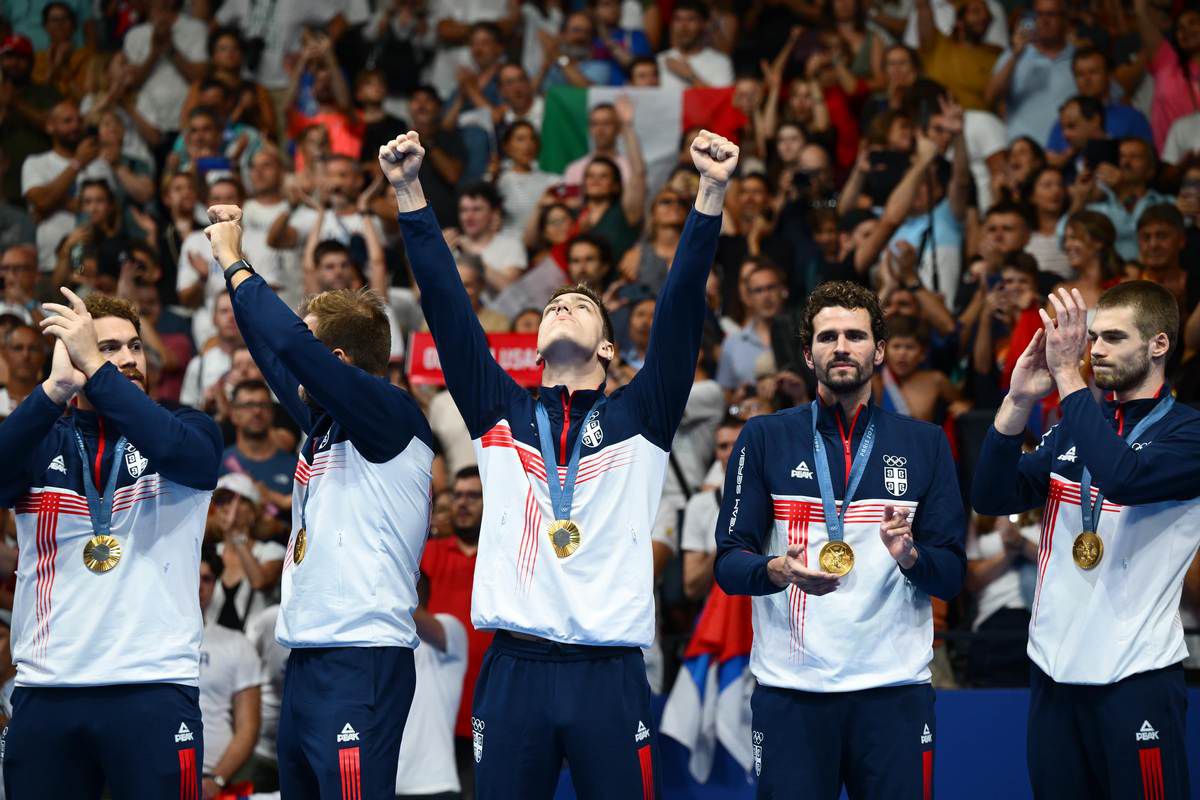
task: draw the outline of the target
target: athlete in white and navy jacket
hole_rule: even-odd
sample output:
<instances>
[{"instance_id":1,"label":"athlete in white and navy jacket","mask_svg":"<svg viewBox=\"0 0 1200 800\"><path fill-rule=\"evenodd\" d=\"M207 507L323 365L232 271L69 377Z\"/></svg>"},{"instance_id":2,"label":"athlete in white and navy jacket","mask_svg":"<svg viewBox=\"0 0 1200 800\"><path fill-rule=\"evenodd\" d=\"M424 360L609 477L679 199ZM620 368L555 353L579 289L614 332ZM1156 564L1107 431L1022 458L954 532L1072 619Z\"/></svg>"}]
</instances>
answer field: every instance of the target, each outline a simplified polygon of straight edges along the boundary
<instances>
[{"instance_id":1,"label":"athlete in white and navy jacket","mask_svg":"<svg viewBox=\"0 0 1200 800\"><path fill-rule=\"evenodd\" d=\"M391 797L402 735L415 684L413 650L419 642L411 613L417 606L416 579L428 529L433 452L431 431L413 397L386 381L391 334L382 299L372 292L328 291L306 300L303 320L290 310L241 257L240 208L220 205L208 211L215 224L207 228L215 257L224 268L238 325L251 353L277 397L306 434L293 487L293 530L285 557L276 634L280 644L291 649L287 665L277 741L281 789L285 797Z\"/></svg>"},{"instance_id":2,"label":"athlete in white and navy jacket","mask_svg":"<svg viewBox=\"0 0 1200 800\"><path fill-rule=\"evenodd\" d=\"M930 671L933 637L931 595L950 600L959 592L965 575L964 512L948 444L941 428L886 411L871 402L871 375L884 361L884 321L875 295L856 284L824 283L809 296L801 335L809 364L817 374L819 398L814 404L748 420L731 455L716 536L715 578L725 592L753 596L752 672L758 684L753 696L753 748L761 798L803 797L833 800L845 784L853 798L930 798L935 727ZM818 555L831 540L826 507L833 502L844 516L843 541L853 550L854 566L842 576L821 569ZM833 497L824 497L821 470L826 464ZM822 449L815 452L813 414Z\"/></svg>"},{"instance_id":3,"label":"athlete in white and navy jacket","mask_svg":"<svg viewBox=\"0 0 1200 800\"><path fill-rule=\"evenodd\" d=\"M1183 579L1200 543L1200 412L1173 401L1164 380L1166 360L1178 337L1178 307L1170 292L1154 283L1136 281L1118 285L1102 295L1089 332L1082 296L1063 292L1052 298L1057 320L1047 321L1016 364L1009 391L984 442L972 489L972 504L982 514L1010 514L1045 506L1027 651L1033 663L1028 749L1030 774L1036 796L1060 798L1126 797L1179 798L1189 797L1184 712L1186 697L1181 663L1187 655L1179 612ZM1055 386L1061 399L1062 419L1030 454L1020 452L1030 409ZM1103 548L1084 548L1083 484L1085 469L1090 477L1089 507L1103 494L1102 509L1092 527ZM1077 369L1090 335L1091 370L1097 387L1115 392L1115 401L1097 404Z\"/></svg>"},{"instance_id":4,"label":"athlete in white and navy jacket","mask_svg":"<svg viewBox=\"0 0 1200 800\"><path fill-rule=\"evenodd\" d=\"M599 298L585 286L561 290L546 307L538 336L539 355L546 367L537 398L517 385L495 361L416 176L425 151L412 131L380 149L380 163L396 192L403 236L448 386L473 439L484 488L484 514L472 600L472 624L498 631L479 674L473 708L477 793L480 799L550 797L565 756L577 787L584 796L654 797L659 793L649 689L640 649L652 643L654 627L651 533L668 464L668 451L691 389L705 311L704 286L714 258L726 182L737 161L737 148L721 137L702 131L691 147L702 185L659 299L645 363L635 379L604 399L605 365L615 355L611 328ZM565 514L554 513L546 475L557 483L574 454L580 453L573 501ZM578 527L578 539L551 540L549 525L566 517ZM541 414L549 451L545 453L537 423Z\"/></svg>"},{"instance_id":5,"label":"athlete in white and navy jacket","mask_svg":"<svg viewBox=\"0 0 1200 800\"><path fill-rule=\"evenodd\" d=\"M198 690L201 632L198 568L209 499L216 482L222 448L221 432L209 417L191 408L170 412L146 396L146 366L137 311L130 303L97 294L83 302L66 291L71 305L49 304L43 328L57 338L50 376L0 426L0 503L14 509L19 553L13 614L12 649L17 672L13 715L2 746L7 797L97 798L106 782L114 797L198 798L203 752Z\"/></svg>"}]
</instances>

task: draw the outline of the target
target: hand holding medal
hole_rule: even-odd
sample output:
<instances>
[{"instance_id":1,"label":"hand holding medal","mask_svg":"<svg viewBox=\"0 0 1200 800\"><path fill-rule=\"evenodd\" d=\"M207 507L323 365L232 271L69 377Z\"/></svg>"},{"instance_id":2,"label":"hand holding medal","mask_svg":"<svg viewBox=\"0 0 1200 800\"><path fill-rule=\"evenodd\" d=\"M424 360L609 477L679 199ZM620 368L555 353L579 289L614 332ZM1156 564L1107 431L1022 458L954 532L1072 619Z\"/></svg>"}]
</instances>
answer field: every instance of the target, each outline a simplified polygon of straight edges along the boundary
<instances>
[{"instance_id":1,"label":"hand holding medal","mask_svg":"<svg viewBox=\"0 0 1200 800\"><path fill-rule=\"evenodd\" d=\"M908 509L896 509L889 504L884 510L884 519L880 526L880 537L891 555L901 567L906 569L911 567L917 559L917 552L915 548Z\"/></svg>"},{"instance_id":2,"label":"hand holding medal","mask_svg":"<svg viewBox=\"0 0 1200 800\"><path fill-rule=\"evenodd\" d=\"M808 567L803 559L804 555L804 547L798 544L791 544L786 555L774 558L768 564L768 575L774 584L781 587L794 585L807 594L819 596L834 592L840 585L839 574Z\"/></svg>"}]
</instances>

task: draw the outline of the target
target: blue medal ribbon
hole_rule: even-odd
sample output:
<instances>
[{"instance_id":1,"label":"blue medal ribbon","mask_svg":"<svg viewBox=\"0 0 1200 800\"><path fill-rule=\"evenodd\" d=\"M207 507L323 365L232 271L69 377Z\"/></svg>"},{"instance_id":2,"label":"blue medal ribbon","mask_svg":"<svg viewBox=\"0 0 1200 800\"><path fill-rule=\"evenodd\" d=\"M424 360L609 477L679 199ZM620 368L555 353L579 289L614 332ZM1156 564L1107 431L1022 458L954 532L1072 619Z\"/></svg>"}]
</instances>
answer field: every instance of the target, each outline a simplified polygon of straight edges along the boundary
<instances>
[{"instance_id":1,"label":"blue medal ribbon","mask_svg":"<svg viewBox=\"0 0 1200 800\"><path fill-rule=\"evenodd\" d=\"M828 538L832 542L841 542L844 538L844 517L866 469L874 443L875 429L873 421L867 426L854 459L840 512L837 509L825 444L817 428L819 401L815 399L812 404L812 425L814 458Z\"/></svg>"},{"instance_id":2,"label":"blue medal ribbon","mask_svg":"<svg viewBox=\"0 0 1200 800\"><path fill-rule=\"evenodd\" d=\"M127 441L123 435L116 443L112 465L103 495L99 495L88 464L88 458L82 437L74 423L72 428L78 452L81 458L84 488L94 535L99 536L110 535L113 504L113 498L119 473L120 463Z\"/></svg>"},{"instance_id":3,"label":"blue medal ribbon","mask_svg":"<svg viewBox=\"0 0 1200 800\"><path fill-rule=\"evenodd\" d=\"M1090 502L1092 483L1091 473L1085 464L1080 483L1081 491L1081 512L1084 531L1097 532L1104 496L1103 491L1099 491L1094 503ZM1135 442L1149 427L1163 418L1171 409L1175 403L1175 398L1169 393L1124 438L1125 443Z\"/></svg>"},{"instance_id":4,"label":"blue medal ribbon","mask_svg":"<svg viewBox=\"0 0 1200 800\"><path fill-rule=\"evenodd\" d=\"M548 413L542 403L538 400L535 413L542 457L544 462L548 489L552 507L556 520L570 520L573 496L580 459L583 434L582 428L576 439L567 467L567 472L562 483L558 481L557 461ZM599 411L607 400L602 394L583 417L583 425ZM569 418L564 420L564 424L570 426Z\"/></svg>"}]
</instances>

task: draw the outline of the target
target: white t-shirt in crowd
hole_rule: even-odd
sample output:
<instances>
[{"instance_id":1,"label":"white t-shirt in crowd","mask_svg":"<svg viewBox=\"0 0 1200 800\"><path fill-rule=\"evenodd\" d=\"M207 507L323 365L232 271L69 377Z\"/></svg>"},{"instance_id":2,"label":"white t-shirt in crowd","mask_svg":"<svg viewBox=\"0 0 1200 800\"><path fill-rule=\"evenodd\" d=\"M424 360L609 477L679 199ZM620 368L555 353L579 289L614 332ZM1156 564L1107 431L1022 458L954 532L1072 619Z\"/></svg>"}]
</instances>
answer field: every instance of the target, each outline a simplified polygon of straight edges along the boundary
<instances>
[{"instance_id":1,"label":"white t-shirt in crowd","mask_svg":"<svg viewBox=\"0 0 1200 800\"><path fill-rule=\"evenodd\" d=\"M289 306L295 308L301 299L303 278L299 255L296 248L286 249L277 249L267 245L267 235L274 221L289 209L287 202L282 200L272 204L265 204L255 199L248 199L244 205L242 221L243 231L243 252L247 260L269 285L278 290Z\"/></svg>"},{"instance_id":2,"label":"white t-shirt in crowd","mask_svg":"<svg viewBox=\"0 0 1200 800\"><path fill-rule=\"evenodd\" d=\"M242 581L234 588L236 609L248 632L249 620L257 615L268 606L270 598L262 591L257 591L252 588L248 577L244 577ZM287 548L277 542L256 540L250 544L251 553L260 565L274 561L283 562ZM226 601L227 590L223 582L217 579L212 600L204 614L205 625L215 624ZM218 542L215 549L218 555L223 555L225 542Z\"/></svg>"},{"instance_id":3,"label":"white t-shirt in crowd","mask_svg":"<svg viewBox=\"0 0 1200 800\"><path fill-rule=\"evenodd\" d=\"M672 57L686 61L699 79L708 86L719 87L732 85L734 81L734 73L731 59L725 54L711 47L705 47L699 52L685 57L677 48L670 48L657 56L661 88L682 91L689 88L688 84L674 74L667 66L667 60Z\"/></svg>"},{"instance_id":4,"label":"white t-shirt in crowd","mask_svg":"<svg viewBox=\"0 0 1200 800\"><path fill-rule=\"evenodd\" d=\"M505 213L504 230L518 237L522 234L530 216L538 212L538 202L547 189L559 180L558 176L535 169L528 172L517 172L510 169L503 169L497 181L497 188L502 196Z\"/></svg>"},{"instance_id":5,"label":"white t-shirt in crowd","mask_svg":"<svg viewBox=\"0 0 1200 800\"><path fill-rule=\"evenodd\" d=\"M199 704L203 720L204 752L203 768L205 772L211 771L223 756L233 736L233 697L243 690L261 685L263 681L263 670L258 656L245 634L217 625L207 625L204 629L200 655Z\"/></svg>"},{"instance_id":6,"label":"white t-shirt in crowd","mask_svg":"<svg viewBox=\"0 0 1200 800\"><path fill-rule=\"evenodd\" d=\"M1163 146L1161 157L1162 161L1169 164L1177 165L1186 159L1189 153L1200 152L1200 111L1176 119L1171 126Z\"/></svg>"},{"instance_id":7,"label":"white t-shirt in crowd","mask_svg":"<svg viewBox=\"0 0 1200 800\"><path fill-rule=\"evenodd\" d=\"M74 213L65 209L59 209L41 221L37 226L35 235L38 254L39 271L52 272L56 263L58 246L76 227L77 219ZM27 157L22 164L21 179L21 192L25 197L31 189L51 183L67 169L72 159L53 150L47 151ZM115 186L115 178L108 163L102 159L97 158L83 168L76 177L75 184L70 193L73 197L77 192L77 188L84 180L105 179L111 186Z\"/></svg>"},{"instance_id":8,"label":"white t-shirt in crowd","mask_svg":"<svg viewBox=\"0 0 1200 800\"><path fill-rule=\"evenodd\" d=\"M323 218L319 241L334 239L348 246L354 234L362 235L364 230L365 217L357 211L346 215L340 215L327 210ZM314 209L305 206L297 208L292 214L288 224L297 232L302 247L320 214ZM382 224L377 217L372 216L372 222L382 242L387 240Z\"/></svg>"},{"instance_id":9,"label":"white t-shirt in crowd","mask_svg":"<svg viewBox=\"0 0 1200 800\"><path fill-rule=\"evenodd\" d=\"M257 82L269 89L277 90L287 88L289 76L284 64L286 56L299 50L301 45L301 30L303 25L324 26L340 11L341 3L330 3L323 0L225 0L216 15L216 22L221 25L237 25L247 40L262 38L263 48L257 72Z\"/></svg>"},{"instance_id":10,"label":"white t-shirt in crowd","mask_svg":"<svg viewBox=\"0 0 1200 800\"><path fill-rule=\"evenodd\" d=\"M163 56L158 59L150 74L137 93L136 110L162 132L182 129L181 114L189 89L189 83L168 57ZM207 27L204 23L185 14L180 14L172 27L171 35L174 48L190 63L207 61ZM153 26L149 21L131 28L124 37L124 53L132 65L140 66L150 57Z\"/></svg>"},{"instance_id":11,"label":"white t-shirt in crowd","mask_svg":"<svg viewBox=\"0 0 1200 800\"><path fill-rule=\"evenodd\" d=\"M984 36L984 43L994 45L1002 49L1007 49L1009 45L1009 35L1007 27L1007 14L1003 6L995 0L986 0L986 4L991 15L991 22ZM932 0L931 7L934 17L934 24L944 35L951 36L957 20L957 5L951 0ZM908 16L908 24L904 36L904 44L914 49L918 47L917 16L914 12Z\"/></svg>"},{"instance_id":12,"label":"white t-shirt in crowd","mask_svg":"<svg viewBox=\"0 0 1200 800\"><path fill-rule=\"evenodd\" d=\"M467 665L468 647L467 633L463 624L450 614L439 613L433 616L443 625L447 647L443 653L423 641L414 651L416 688L406 723L399 756L395 789L397 795L429 795L446 792L458 792L460 788L455 759L454 730Z\"/></svg>"},{"instance_id":13,"label":"white t-shirt in crowd","mask_svg":"<svg viewBox=\"0 0 1200 800\"><path fill-rule=\"evenodd\" d=\"M1040 232L1033 232L1027 245L1025 251L1036 259L1040 271L1054 274L1067 281L1075 279L1076 272L1069 262L1065 253L1060 246L1059 237L1054 234L1044 234Z\"/></svg>"},{"instance_id":14,"label":"white t-shirt in crowd","mask_svg":"<svg viewBox=\"0 0 1200 800\"><path fill-rule=\"evenodd\" d=\"M435 29L442 20L452 20L467 25L485 21L496 22L508 16L509 0L434 0L429 5L429 23ZM449 46L439 42L428 75L428 82L434 86L443 99L450 97L457 89L457 67L469 63L469 51L465 45Z\"/></svg>"},{"instance_id":15,"label":"white t-shirt in crowd","mask_svg":"<svg viewBox=\"0 0 1200 800\"><path fill-rule=\"evenodd\" d=\"M979 626L997 611L1007 608L1029 608L1022 596L1019 569L1014 565L978 592L976 596L978 604L976 617L972 624L972 630L977 630ZM970 560L990 559L1000 555L1004 549L1002 538L998 532L979 534L973 531L968 531L965 547L966 557ZM1028 540L1035 543L1039 542L1040 528L1037 524L1020 528L1021 535Z\"/></svg>"},{"instance_id":16,"label":"white t-shirt in crowd","mask_svg":"<svg viewBox=\"0 0 1200 800\"><path fill-rule=\"evenodd\" d=\"M976 186L978 206L981 214L990 208L994 201L991 191L990 174L986 160L996 154L1008 150L1006 125L997 115L985 111L969 110L964 113L964 139L966 143L969 167Z\"/></svg>"},{"instance_id":17,"label":"white t-shirt in crowd","mask_svg":"<svg viewBox=\"0 0 1200 800\"><path fill-rule=\"evenodd\" d=\"M446 460L447 473L453 475L463 468L477 463L473 444L464 420L448 391L442 390L431 399L428 408L427 417L431 428L442 448L442 452Z\"/></svg>"},{"instance_id":18,"label":"white t-shirt in crowd","mask_svg":"<svg viewBox=\"0 0 1200 800\"><path fill-rule=\"evenodd\" d=\"M290 649L278 643L275 637L275 627L279 606L272 604L247 620L246 635L258 656L262 666L261 707L259 737L254 750L255 755L273 761L277 761L277 736L283 690L284 673Z\"/></svg>"},{"instance_id":19,"label":"white t-shirt in crowd","mask_svg":"<svg viewBox=\"0 0 1200 800\"><path fill-rule=\"evenodd\" d=\"M500 270L517 267L523 270L527 267L528 260L526 250L520 239L513 233L502 231L493 236L488 245L479 252L479 257L487 268Z\"/></svg>"},{"instance_id":20,"label":"white t-shirt in crowd","mask_svg":"<svg viewBox=\"0 0 1200 800\"><path fill-rule=\"evenodd\" d=\"M191 231L180 246L180 253L177 266L176 289L180 292L193 286L201 281L200 275L192 262L192 256L196 255L207 264L203 304L192 312L192 327L193 339L198 347L202 347L216 332L212 319L213 301L226 287L223 271L218 261L213 257L211 246L202 229Z\"/></svg>"},{"instance_id":21,"label":"white t-shirt in crowd","mask_svg":"<svg viewBox=\"0 0 1200 800\"><path fill-rule=\"evenodd\" d=\"M685 505L681 545L681 550L712 554L716 551L715 534L719 509L718 490L710 490L693 495Z\"/></svg>"},{"instance_id":22,"label":"white t-shirt in crowd","mask_svg":"<svg viewBox=\"0 0 1200 800\"><path fill-rule=\"evenodd\" d=\"M186 368L180 392L180 404L203 410L205 393L227 373L232 366L231 354L227 353L219 347L212 347L192 357Z\"/></svg>"}]
</instances>

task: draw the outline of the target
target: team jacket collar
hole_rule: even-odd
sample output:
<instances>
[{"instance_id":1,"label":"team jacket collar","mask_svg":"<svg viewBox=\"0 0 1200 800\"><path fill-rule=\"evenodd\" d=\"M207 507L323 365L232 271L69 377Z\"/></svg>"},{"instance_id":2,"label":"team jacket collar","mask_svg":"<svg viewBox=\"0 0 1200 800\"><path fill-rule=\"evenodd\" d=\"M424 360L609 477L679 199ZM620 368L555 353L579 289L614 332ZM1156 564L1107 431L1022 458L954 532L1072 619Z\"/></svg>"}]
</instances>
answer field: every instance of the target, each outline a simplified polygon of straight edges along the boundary
<instances>
[{"instance_id":1,"label":"team jacket collar","mask_svg":"<svg viewBox=\"0 0 1200 800\"><path fill-rule=\"evenodd\" d=\"M867 402L859 406L858 410L847 419L840 403L826 404L818 396L818 406L819 410L817 424L819 430L832 436L839 435L849 436L854 441L860 439L868 424L872 419L875 406L872 396L868 396Z\"/></svg>"},{"instance_id":2,"label":"team jacket collar","mask_svg":"<svg viewBox=\"0 0 1200 800\"><path fill-rule=\"evenodd\" d=\"M1114 426L1118 433L1123 433L1130 430L1156 407L1160 400L1170 394L1172 390L1170 384L1165 381L1152 398L1148 398L1119 402L1110 396L1104 403L1105 416Z\"/></svg>"},{"instance_id":3,"label":"team jacket collar","mask_svg":"<svg viewBox=\"0 0 1200 800\"><path fill-rule=\"evenodd\" d=\"M86 437L99 436L102 431L105 438L110 438L117 434L115 423L110 420L104 419L94 411L82 410L76 407L72 407L70 415L78 429Z\"/></svg>"}]
</instances>

